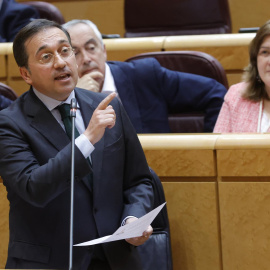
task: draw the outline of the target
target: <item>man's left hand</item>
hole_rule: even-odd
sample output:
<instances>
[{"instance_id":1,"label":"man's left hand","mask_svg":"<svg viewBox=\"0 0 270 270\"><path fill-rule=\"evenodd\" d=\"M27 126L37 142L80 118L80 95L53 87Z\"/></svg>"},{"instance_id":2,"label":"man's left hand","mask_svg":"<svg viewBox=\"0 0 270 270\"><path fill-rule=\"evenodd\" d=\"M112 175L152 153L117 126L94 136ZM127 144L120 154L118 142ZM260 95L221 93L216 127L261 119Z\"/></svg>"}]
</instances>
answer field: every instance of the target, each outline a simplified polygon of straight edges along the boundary
<instances>
[{"instance_id":1,"label":"man's left hand","mask_svg":"<svg viewBox=\"0 0 270 270\"><path fill-rule=\"evenodd\" d=\"M131 238L127 239L125 239L128 243L135 246L139 246L143 244L148 240L151 235L153 231L153 229L151 225L150 224L146 231L144 231L142 236L138 237ZM138 219L135 217L131 217L126 220L126 224L130 223Z\"/></svg>"},{"instance_id":2,"label":"man's left hand","mask_svg":"<svg viewBox=\"0 0 270 270\"><path fill-rule=\"evenodd\" d=\"M97 71L95 71L86 74L80 78L78 78L78 81L76 86L82 88L95 92L100 92L104 79L104 77L102 73Z\"/></svg>"}]
</instances>

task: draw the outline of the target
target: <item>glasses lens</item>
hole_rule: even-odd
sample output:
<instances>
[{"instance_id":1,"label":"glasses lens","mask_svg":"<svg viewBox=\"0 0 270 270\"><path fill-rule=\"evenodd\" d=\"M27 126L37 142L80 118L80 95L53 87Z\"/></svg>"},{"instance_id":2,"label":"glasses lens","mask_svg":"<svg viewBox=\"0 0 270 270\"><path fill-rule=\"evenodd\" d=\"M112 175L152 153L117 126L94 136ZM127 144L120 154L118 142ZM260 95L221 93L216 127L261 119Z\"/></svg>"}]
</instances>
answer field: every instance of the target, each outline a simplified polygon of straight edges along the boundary
<instances>
[{"instance_id":1,"label":"glasses lens","mask_svg":"<svg viewBox=\"0 0 270 270\"><path fill-rule=\"evenodd\" d=\"M53 63L55 59L55 54L49 53L43 53L40 57L39 62L43 64L46 64ZM70 57L73 53L73 49L71 47L65 46L63 47L62 47L60 52L56 54L64 60Z\"/></svg>"},{"instance_id":2,"label":"glasses lens","mask_svg":"<svg viewBox=\"0 0 270 270\"><path fill-rule=\"evenodd\" d=\"M70 47L64 47L61 49L60 56L64 59L65 59L71 56L72 54L72 48Z\"/></svg>"}]
</instances>

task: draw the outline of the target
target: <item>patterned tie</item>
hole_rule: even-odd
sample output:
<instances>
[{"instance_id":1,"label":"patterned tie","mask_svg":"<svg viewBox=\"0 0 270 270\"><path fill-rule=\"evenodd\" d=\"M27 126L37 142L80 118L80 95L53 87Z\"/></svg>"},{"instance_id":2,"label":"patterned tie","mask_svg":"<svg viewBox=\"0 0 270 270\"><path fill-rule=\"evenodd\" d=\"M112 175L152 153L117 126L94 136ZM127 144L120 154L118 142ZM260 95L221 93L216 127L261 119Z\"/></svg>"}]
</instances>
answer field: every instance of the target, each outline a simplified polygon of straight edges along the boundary
<instances>
[{"instance_id":1,"label":"patterned tie","mask_svg":"<svg viewBox=\"0 0 270 270\"><path fill-rule=\"evenodd\" d=\"M57 107L61 115L62 120L64 124L65 128L67 134L71 141L72 135L72 123L70 113L70 105L65 103L62 104ZM89 176L90 185L92 190L93 184L93 178L91 173ZM76 127L75 128L75 138L76 138L80 135ZM92 165L89 158L87 158L87 160L89 163L92 168Z\"/></svg>"}]
</instances>

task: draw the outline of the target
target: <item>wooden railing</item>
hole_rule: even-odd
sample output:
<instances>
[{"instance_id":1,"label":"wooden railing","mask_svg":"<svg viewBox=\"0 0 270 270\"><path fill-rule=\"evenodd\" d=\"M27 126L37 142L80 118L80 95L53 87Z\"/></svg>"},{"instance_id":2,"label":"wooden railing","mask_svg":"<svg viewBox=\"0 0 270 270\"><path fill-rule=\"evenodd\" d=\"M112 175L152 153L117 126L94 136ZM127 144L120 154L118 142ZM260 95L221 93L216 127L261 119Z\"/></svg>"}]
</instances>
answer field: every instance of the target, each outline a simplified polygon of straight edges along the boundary
<instances>
[{"instance_id":1,"label":"wooden railing","mask_svg":"<svg viewBox=\"0 0 270 270\"><path fill-rule=\"evenodd\" d=\"M158 37L136 38L130 38L108 39L104 40L107 50L108 60L112 60L123 61L130 57L140 53L159 51L188 50L192 50L205 52L215 57L221 64L224 68L228 79L229 85L240 82L242 76L243 70L247 65L249 60L248 51L249 44L255 34L224 34L220 35L205 35ZM29 87L21 78L19 71L12 54L12 43L0 43L0 62L1 66L0 77L0 81L6 83L14 89L18 95L19 95L28 90Z\"/></svg>"}]
</instances>

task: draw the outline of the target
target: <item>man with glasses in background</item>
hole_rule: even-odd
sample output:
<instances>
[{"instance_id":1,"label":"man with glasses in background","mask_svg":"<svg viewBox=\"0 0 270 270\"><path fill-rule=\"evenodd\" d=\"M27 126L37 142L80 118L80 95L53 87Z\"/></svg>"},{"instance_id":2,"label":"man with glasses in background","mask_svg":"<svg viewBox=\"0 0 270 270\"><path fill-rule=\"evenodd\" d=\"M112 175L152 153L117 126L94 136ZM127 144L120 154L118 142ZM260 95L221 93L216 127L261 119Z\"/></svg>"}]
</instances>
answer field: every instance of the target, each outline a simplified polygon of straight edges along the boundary
<instances>
[{"instance_id":1,"label":"man with glasses in background","mask_svg":"<svg viewBox=\"0 0 270 270\"><path fill-rule=\"evenodd\" d=\"M204 124L204 132L212 132L226 93L226 88L215 80L205 77L192 74L174 71L162 67L155 58L147 58L129 62L111 61L107 62L107 55L105 46L102 39L102 36L97 27L94 23L88 20L72 20L62 26L69 32L77 61L79 78L77 86L88 90L100 92L110 91L117 92L122 103L137 133L171 133L168 118L168 111L183 112L201 111L205 113Z\"/></svg>"}]
</instances>

